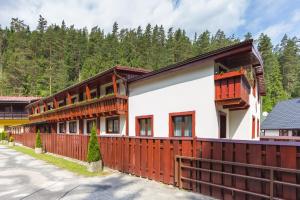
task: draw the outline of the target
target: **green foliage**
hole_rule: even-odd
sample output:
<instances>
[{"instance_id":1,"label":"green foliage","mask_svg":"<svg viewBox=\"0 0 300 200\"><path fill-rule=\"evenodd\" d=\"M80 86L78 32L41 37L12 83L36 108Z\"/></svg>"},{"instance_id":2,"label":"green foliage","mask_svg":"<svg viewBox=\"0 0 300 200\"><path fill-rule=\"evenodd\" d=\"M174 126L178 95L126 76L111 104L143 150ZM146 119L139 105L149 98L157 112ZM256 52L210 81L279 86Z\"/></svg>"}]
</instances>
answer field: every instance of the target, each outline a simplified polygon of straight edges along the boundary
<instances>
[{"instance_id":1,"label":"green foliage","mask_svg":"<svg viewBox=\"0 0 300 200\"><path fill-rule=\"evenodd\" d=\"M94 162L98 161L102 159L101 156L100 149L96 134L96 130L95 126L93 126L90 137L88 147L87 161L90 163L90 162Z\"/></svg>"},{"instance_id":2,"label":"green foliage","mask_svg":"<svg viewBox=\"0 0 300 200\"><path fill-rule=\"evenodd\" d=\"M10 142L14 142L14 137L10 136L9 141Z\"/></svg>"},{"instance_id":3,"label":"green foliage","mask_svg":"<svg viewBox=\"0 0 300 200\"><path fill-rule=\"evenodd\" d=\"M6 131L2 131L0 135L1 135L1 140L7 140L8 139L8 135L7 135Z\"/></svg>"},{"instance_id":4,"label":"green foliage","mask_svg":"<svg viewBox=\"0 0 300 200\"><path fill-rule=\"evenodd\" d=\"M36 140L35 147L38 148L42 148L42 143L40 133L40 131L38 131L36 135Z\"/></svg>"},{"instance_id":5,"label":"green foliage","mask_svg":"<svg viewBox=\"0 0 300 200\"><path fill-rule=\"evenodd\" d=\"M278 102L283 100L287 98L288 96L286 92L283 87L282 80L282 75L280 71L280 67L278 59L276 55L273 51L273 47L271 41L271 40L267 35L263 34L261 34L259 38L259 42L258 46L259 50L260 51L264 62L265 74L266 89L267 93L266 97L263 98L263 111L271 111L272 109Z\"/></svg>"}]
</instances>

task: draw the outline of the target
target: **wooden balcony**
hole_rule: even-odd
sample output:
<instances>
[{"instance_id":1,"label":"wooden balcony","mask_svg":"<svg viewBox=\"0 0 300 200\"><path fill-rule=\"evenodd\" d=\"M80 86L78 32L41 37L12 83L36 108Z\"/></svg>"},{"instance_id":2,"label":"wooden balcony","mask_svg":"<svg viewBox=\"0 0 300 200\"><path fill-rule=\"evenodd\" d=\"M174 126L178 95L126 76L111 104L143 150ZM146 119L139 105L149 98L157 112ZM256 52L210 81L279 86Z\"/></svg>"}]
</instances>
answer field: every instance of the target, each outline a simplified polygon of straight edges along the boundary
<instances>
[{"instance_id":1,"label":"wooden balcony","mask_svg":"<svg viewBox=\"0 0 300 200\"><path fill-rule=\"evenodd\" d=\"M44 121L51 122L55 122L65 120L70 120L80 118L86 118L98 116L104 116L124 114L129 110L127 105L128 101L128 96L116 95L111 95L105 97L97 98L64 106L59 108L50 110L42 113L31 115L29 116L29 120L33 122L40 122Z\"/></svg>"},{"instance_id":2,"label":"wooden balcony","mask_svg":"<svg viewBox=\"0 0 300 200\"><path fill-rule=\"evenodd\" d=\"M9 120L14 119L27 119L28 117L28 113L26 112L0 112L0 119L11 119Z\"/></svg>"},{"instance_id":3,"label":"wooden balcony","mask_svg":"<svg viewBox=\"0 0 300 200\"><path fill-rule=\"evenodd\" d=\"M245 78L245 73L244 69L239 71L234 71L215 75L214 80L215 78L215 102L219 105L223 106L223 108L227 108L231 110L247 109L249 107L249 103L250 85L246 77Z\"/></svg>"}]
</instances>

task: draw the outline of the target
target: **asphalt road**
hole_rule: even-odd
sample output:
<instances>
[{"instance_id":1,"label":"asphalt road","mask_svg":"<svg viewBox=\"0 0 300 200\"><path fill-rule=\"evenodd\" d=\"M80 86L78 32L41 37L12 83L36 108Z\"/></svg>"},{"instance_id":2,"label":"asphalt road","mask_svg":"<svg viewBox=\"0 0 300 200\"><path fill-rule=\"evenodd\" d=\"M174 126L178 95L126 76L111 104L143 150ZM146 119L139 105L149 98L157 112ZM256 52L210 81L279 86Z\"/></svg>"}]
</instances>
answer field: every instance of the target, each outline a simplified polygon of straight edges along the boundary
<instances>
[{"instance_id":1,"label":"asphalt road","mask_svg":"<svg viewBox=\"0 0 300 200\"><path fill-rule=\"evenodd\" d=\"M204 199L212 199L207 197L178 189L173 187L145 179L132 176L116 172L104 177L85 177L79 176L67 171L28 156L10 149L4 146L0 145L0 200L13 200L17 199L36 200L69 199L67 200L88 199L105 199L109 200L134 199L156 199L160 200L169 199L178 199L182 200L195 199L199 200Z\"/></svg>"}]
</instances>

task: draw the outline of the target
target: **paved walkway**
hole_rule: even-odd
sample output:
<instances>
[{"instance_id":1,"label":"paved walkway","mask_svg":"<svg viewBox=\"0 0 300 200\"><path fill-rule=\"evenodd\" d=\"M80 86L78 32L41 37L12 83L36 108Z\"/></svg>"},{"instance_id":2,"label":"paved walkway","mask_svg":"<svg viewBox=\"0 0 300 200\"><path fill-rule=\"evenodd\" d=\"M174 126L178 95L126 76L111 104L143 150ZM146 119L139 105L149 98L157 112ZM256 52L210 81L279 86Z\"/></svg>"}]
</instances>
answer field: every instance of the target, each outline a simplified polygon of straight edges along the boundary
<instances>
[{"instance_id":1,"label":"paved walkway","mask_svg":"<svg viewBox=\"0 0 300 200\"><path fill-rule=\"evenodd\" d=\"M169 199L178 199L182 200L187 199L210 199L210 198L168 186L160 183L120 173L116 173L103 177L94 177L88 178L76 175L70 172L61 169L47 163L33 158L0 145L0 200L18 199L35 200L45 199L49 200L56 199L67 199L71 200L84 199L105 199L109 200L130 199L156 199L160 200Z\"/></svg>"}]
</instances>

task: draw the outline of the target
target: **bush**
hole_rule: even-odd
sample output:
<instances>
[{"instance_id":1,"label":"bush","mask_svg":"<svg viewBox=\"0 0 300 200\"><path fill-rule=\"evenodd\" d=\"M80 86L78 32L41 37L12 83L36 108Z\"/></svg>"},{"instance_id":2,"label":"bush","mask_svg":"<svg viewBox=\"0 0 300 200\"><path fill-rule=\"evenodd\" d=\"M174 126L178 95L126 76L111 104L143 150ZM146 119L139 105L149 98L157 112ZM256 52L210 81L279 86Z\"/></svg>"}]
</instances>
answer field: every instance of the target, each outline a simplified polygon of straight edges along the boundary
<instances>
[{"instance_id":1,"label":"bush","mask_svg":"<svg viewBox=\"0 0 300 200\"><path fill-rule=\"evenodd\" d=\"M35 147L38 148L42 148L42 143L40 135L40 134L39 130L36 135L36 142Z\"/></svg>"},{"instance_id":2,"label":"bush","mask_svg":"<svg viewBox=\"0 0 300 200\"><path fill-rule=\"evenodd\" d=\"M1 134L1 140L7 140L7 135L6 131L3 131Z\"/></svg>"},{"instance_id":3,"label":"bush","mask_svg":"<svg viewBox=\"0 0 300 200\"><path fill-rule=\"evenodd\" d=\"M90 163L90 162L94 162L98 161L102 159L101 156L99 144L96 135L96 130L95 126L93 126L90 137L88 147L87 161Z\"/></svg>"},{"instance_id":4,"label":"bush","mask_svg":"<svg viewBox=\"0 0 300 200\"><path fill-rule=\"evenodd\" d=\"M10 142L14 142L14 137L10 136L9 141Z\"/></svg>"}]
</instances>

